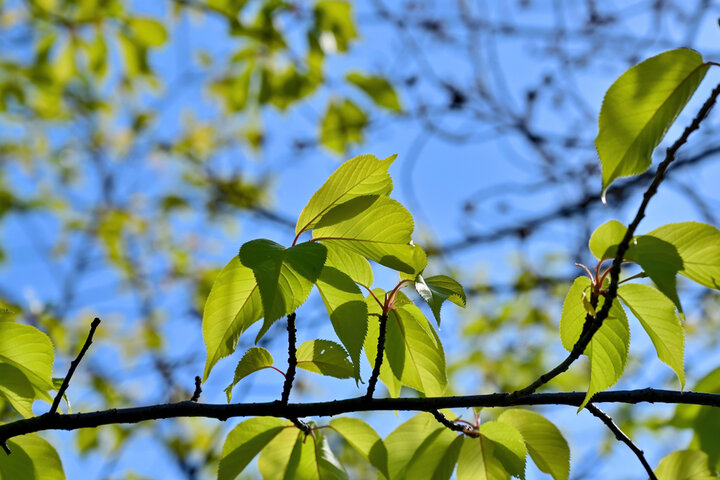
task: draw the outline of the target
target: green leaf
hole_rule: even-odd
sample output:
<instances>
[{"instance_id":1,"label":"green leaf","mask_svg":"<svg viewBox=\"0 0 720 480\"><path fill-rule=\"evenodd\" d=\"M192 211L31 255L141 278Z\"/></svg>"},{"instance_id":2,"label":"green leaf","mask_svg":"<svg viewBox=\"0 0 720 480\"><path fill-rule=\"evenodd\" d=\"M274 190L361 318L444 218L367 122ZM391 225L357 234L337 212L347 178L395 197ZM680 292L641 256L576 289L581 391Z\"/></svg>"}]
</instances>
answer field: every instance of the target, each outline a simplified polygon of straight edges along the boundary
<instances>
[{"instance_id":1,"label":"green leaf","mask_svg":"<svg viewBox=\"0 0 720 480\"><path fill-rule=\"evenodd\" d=\"M681 260L679 273L696 282L709 288L720 289L720 230L711 225L697 222L669 223L650 232L645 236L653 237L674 245Z\"/></svg>"},{"instance_id":2,"label":"green leaf","mask_svg":"<svg viewBox=\"0 0 720 480\"><path fill-rule=\"evenodd\" d=\"M617 220L610 220L603 224L596 229L591 236L589 242L589 248L592 253L598 260L615 258L617 246L622 240L628 228Z\"/></svg>"},{"instance_id":3,"label":"green leaf","mask_svg":"<svg viewBox=\"0 0 720 480\"><path fill-rule=\"evenodd\" d=\"M331 244L325 246L329 249L325 266L333 267L350 277L355 283L368 288L372 286L374 280L372 268L366 258L350 250L335 245Z\"/></svg>"},{"instance_id":4,"label":"green leaf","mask_svg":"<svg viewBox=\"0 0 720 480\"><path fill-rule=\"evenodd\" d=\"M509 479L510 475L524 478L525 460L527 453L526 447L520 432L510 424L492 421L481 424L479 431L480 435L476 438L463 437L462 448L457 466L457 480L474 479L492 480L497 479Z\"/></svg>"},{"instance_id":5,"label":"green leaf","mask_svg":"<svg viewBox=\"0 0 720 480\"><path fill-rule=\"evenodd\" d=\"M232 391L235 385L241 380L250 374L263 369L272 367L274 362L272 355L265 348L259 347L250 347L245 353L238 363L234 374L234 378L232 382L225 390L228 402L230 402L232 397Z\"/></svg>"},{"instance_id":6,"label":"green leaf","mask_svg":"<svg viewBox=\"0 0 720 480\"><path fill-rule=\"evenodd\" d=\"M642 235L634 238L631 247L625 255L626 259L638 263L663 294L673 302L682 314L682 307L677 292L677 273L683 268L683 261L676 247L671 243L657 237L649 235Z\"/></svg>"},{"instance_id":7,"label":"green leaf","mask_svg":"<svg viewBox=\"0 0 720 480\"><path fill-rule=\"evenodd\" d=\"M520 432L530 455L539 470L550 475L556 480L567 480L569 476L570 464L570 452L567 442L560 431L549 421L543 416L535 412L518 409L505 410L499 417L497 421L512 425Z\"/></svg>"},{"instance_id":8,"label":"green leaf","mask_svg":"<svg viewBox=\"0 0 720 480\"><path fill-rule=\"evenodd\" d=\"M35 399L39 399L49 402L53 401L47 391L53 390L52 375L52 367L54 355L52 343L44 333L34 327L9 321L2 321L0 325L0 370L3 381L0 385L0 394L22 415L27 418L34 416L32 410L32 404Z\"/></svg>"},{"instance_id":9,"label":"green leaf","mask_svg":"<svg viewBox=\"0 0 720 480\"><path fill-rule=\"evenodd\" d=\"M662 459L654 471L659 480L717 480L717 475L715 475L709 467L707 455L703 452L696 450L678 450L668 455Z\"/></svg>"},{"instance_id":10,"label":"green leaf","mask_svg":"<svg viewBox=\"0 0 720 480\"><path fill-rule=\"evenodd\" d=\"M718 409L710 406L687 405L677 405L674 416L669 423L676 428L690 428L695 432L689 447L701 449L709 458L712 465L716 465L720 457L720 445L717 441L717 433L720 428L720 413ZM720 394L720 368L717 368L701 379L691 391Z\"/></svg>"},{"instance_id":11,"label":"green leaf","mask_svg":"<svg viewBox=\"0 0 720 480\"><path fill-rule=\"evenodd\" d=\"M60 458L52 445L35 433L16 437L6 442L12 453L11 455L3 455L0 459L0 478L18 480L64 480L65 476Z\"/></svg>"},{"instance_id":12,"label":"green leaf","mask_svg":"<svg viewBox=\"0 0 720 480\"><path fill-rule=\"evenodd\" d=\"M641 173L647 170L651 163L652 153L689 100L704 77L709 67L697 52L684 48L664 52L631 68L617 79L605 94L599 118L599 132L595 142L602 166L602 179L603 196L612 182L617 178Z\"/></svg>"},{"instance_id":13,"label":"green leaf","mask_svg":"<svg viewBox=\"0 0 720 480\"><path fill-rule=\"evenodd\" d=\"M392 376L395 380L420 392L427 396L440 396L445 392L447 384L444 350L435 331L418 307L412 304L402 292L397 293L400 302L409 301L401 306L389 312L388 316L383 366L387 364L390 371L381 369L380 379L391 389L395 382L387 376ZM377 342L377 329L373 329L373 337L368 331L368 338L365 349L372 366L378 348L371 345ZM378 314L382 311L376 302L368 303L368 309L371 314ZM381 295L381 291L375 290L376 296ZM385 380L391 381L389 386Z\"/></svg>"},{"instance_id":14,"label":"green leaf","mask_svg":"<svg viewBox=\"0 0 720 480\"><path fill-rule=\"evenodd\" d=\"M295 231L299 234L314 227L320 217L334 206L360 196L375 195L387 195L393 190L392 180L388 172L390 166L398 155L393 155L382 160L377 159L374 155L359 155L345 162L332 173L328 179L312 196L299 216Z\"/></svg>"},{"instance_id":15,"label":"green leaf","mask_svg":"<svg viewBox=\"0 0 720 480\"><path fill-rule=\"evenodd\" d=\"M327 340L312 340L304 343L297 348L297 366L306 370L324 375L331 376L338 378L349 378L353 376L354 370L352 363L348 359L348 354L342 346L334 342Z\"/></svg>"},{"instance_id":16,"label":"green leaf","mask_svg":"<svg viewBox=\"0 0 720 480\"><path fill-rule=\"evenodd\" d=\"M446 429L438 425L437 421L431 414L423 412L412 417L400 425L392 432L387 436L384 442L389 455L388 460L389 479L401 479L405 478L409 464L413 458L416 452L431 434Z\"/></svg>"},{"instance_id":17,"label":"green leaf","mask_svg":"<svg viewBox=\"0 0 720 480\"><path fill-rule=\"evenodd\" d=\"M614 302L609 312L609 316L604 320L602 325L594 335L584 353L589 357L590 365L590 382L587 394L579 409L582 409L595 393L606 389L615 384L622 375L627 361L630 337L628 321L623 309L618 302ZM582 303L583 293L590 285L590 280L586 277L580 277L575 279L563 303L560 325L560 329L562 344L570 352L580 336L586 317L586 311ZM601 297L598 307L600 311L604 297Z\"/></svg>"},{"instance_id":18,"label":"green leaf","mask_svg":"<svg viewBox=\"0 0 720 480\"><path fill-rule=\"evenodd\" d=\"M320 430L315 430L312 436L307 436L297 428L284 428L262 451L258 460L258 469L265 480L285 479L290 480L347 480L347 475L331 451L325 437Z\"/></svg>"},{"instance_id":19,"label":"green leaf","mask_svg":"<svg viewBox=\"0 0 720 480\"><path fill-rule=\"evenodd\" d=\"M368 327L367 305L361 291L349 276L326 262L316 284L326 308L334 329L338 337L347 350L353 363L353 376L359 380L360 376L360 354Z\"/></svg>"},{"instance_id":20,"label":"green leaf","mask_svg":"<svg viewBox=\"0 0 720 480\"><path fill-rule=\"evenodd\" d=\"M414 226L412 216L400 203L386 196L361 196L335 206L322 216L313 231L314 239L329 245L337 246L348 249L395 270L415 274L421 272L427 264L427 257L421 248L411 243L411 237Z\"/></svg>"},{"instance_id":21,"label":"green leaf","mask_svg":"<svg viewBox=\"0 0 720 480\"><path fill-rule=\"evenodd\" d=\"M463 308L466 306L466 296L462 286L452 278L444 275L437 275L423 279L422 275L418 275L415 280L415 288L421 297L428 303L439 326L440 324L440 315L442 304L447 300Z\"/></svg>"},{"instance_id":22,"label":"green leaf","mask_svg":"<svg viewBox=\"0 0 720 480\"><path fill-rule=\"evenodd\" d=\"M387 478L389 478L388 463L388 453L384 443L378 434L367 423L360 419L348 417L342 417L331 420L330 426L339 434L366 460L381 473Z\"/></svg>"},{"instance_id":23,"label":"green leaf","mask_svg":"<svg viewBox=\"0 0 720 480\"><path fill-rule=\"evenodd\" d=\"M258 285L264 312L264 323L256 338L256 342L262 337L276 320L292 312L306 300L314 283L318 278L326 258L326 248L320 244L308 242L286 248L270 240L258 239L246 243L240 248L239 256L241 263L252 270Z\"/></svg>"},{"instance_id":24,"label":"green leaf","mask_svg":"<svg viewBox=\"0 0 720 480\"><path fill-rule=\"evenodd\" d=\"M207 358L202 381L205 381L214 365L222 358L234 353L240 335L263 316L263 311L260 293L252 270L241 264L239 257L234 257L223 269L215 280L205 305L202 324L203 336L207 351Z\"/></svg>"},{"instance_id":25,"label":"green leaf","mask_svg":"<svg viewBox=\"0 0 720 480\"><path fill-rule=\"evenodd\" d=\"M451 476L458 459L462 445L462 436L442 426L431 433L418 448L408 464L406 479L417 479L448 480Z\"/></svg>"},{"instance_id":26,"label":"green leaf","mask_svg":"<svg viewBox=\"0 0 720 480\"><path fill-rule=\"evenodd\" d=\"M160 22L154 19L147 17L132 17L127 20L127 24L131 31L134 39L146 47L160 47L167 41L168 35L164 25Z\"/></svg>"},{"instance_id":27,"label":"green leaf","mask_svg":"<svg viewBox=\"0 0 720 480\"><path fill-rule=\"evenodd\" d=\"M654 288L643 284L625 284L618 287L618 296L636 317L650 337L658 354L658 358L674 370L683 388L685 383L684 370L684 332L680 321L675 312L675 306L667 297Z\"/></svg>"},{"instance_id":28,"label":"green leaf","mask_svg":"<svg viewBox=\"0 0 720 480\"><path fill-rule=\"evenodd\" d=\"M339 51L344 52L348 50L349 44L352 40L356 39L358 35L355 29L355 24L352 13L352 4L345 1L337 0L322 0L315 4L314 11L315 29L332 33Z\"/></svg>"},{"instance_id":29,"label":"green leaf","mask_svg":"<svg viewBox=\"0 0 720 480\"><path fill-rule=\"evenodd\" d=\"M346 98L343 102L335 100L331 101L328 106L321 124L320 137L320 143L332 150L338 153L343 153L353 144L362 144L364 131L368 121L366 114L356 104Z\"/></svg>"},{"instance_id":30,"label":"green leaf","mask_svg":"<svg viewBox=\"0 0 720 480\"><path fill-rule=\"evenodd\" d=\"M228 435L224 444L218 472L218 480L234 480L246 467L252 460L257 455L281 432L287 429L287 421L272 417L257 417L246 420L235 427Z\"/></svg>"},{"instance_id":31,"label":"green leaf","mask_svg":"<svg viewBox=\"0 0 720 480\"><path fill-rule=\"evenodd\" d=\"M371 98L378 106L383 107L395 113L400 113L402 109L397 93L389 82L384 77L367 75L360 72L354 71L346 75L346 80L356 86Z\"/></svg>"}]
</instances>

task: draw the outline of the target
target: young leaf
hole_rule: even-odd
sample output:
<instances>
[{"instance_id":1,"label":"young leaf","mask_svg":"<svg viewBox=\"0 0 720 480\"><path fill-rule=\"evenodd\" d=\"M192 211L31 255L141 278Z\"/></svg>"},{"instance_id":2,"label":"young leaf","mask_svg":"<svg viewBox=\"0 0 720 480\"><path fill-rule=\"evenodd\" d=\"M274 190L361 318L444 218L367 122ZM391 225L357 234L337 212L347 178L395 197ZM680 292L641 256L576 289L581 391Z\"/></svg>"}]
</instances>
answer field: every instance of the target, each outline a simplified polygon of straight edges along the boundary
<instances>
[{"instance_id":1,"label":"young leaf","mask_svg":"<svg viewBox=\"0 0 720 480\"><path fill-rule=\"evenodd\" d=\"M232 391L235 385L241 380L250 374L263 369L272 367L274 362L272 355L265 348L257 347L250 347L245 353L239 362L235 370L233 382L225 389L228 403L232 397Z\"/></svg>"},{"instance_id":2,"label":"young leaf","mask_svg":"<svg viewBox=\"0 0 720 480\"><path fill-rule=\"evenodd\" d=\"M345 162L332 173L328 179L313 195L299 216L295 231L299 234L314 227L320 217L334 206L360 196L375 195L388 195L393 190L392 180L388 172L390 166L398 155L393 155L382 160L378 160L374 155L359 155Z\"/></svg>"},{"instance_id":3,"label":"young leaf","mask_svg":"<svg viewBox=\"0 0 720 480\"><path fill-rule=\"evenodd\" d=\"M654 471L657 477L662 480L717 480L717 476L710 469L707 455L703 452L698 450L678 450L668 455L662 459Z\"/></svg>"},{"instance_id":4,"label":"young leaf","mask_svg":"<svg viewBox=\"0 0 720 480\"><path fill-rule=\"evenodd\" d=\"M390 478L388 467L388 453L384 443L374 429L361 419L348 417L342 417L331 420L330 426L338 433L366 460L387 478Z\"/></svg>"},{"instance_id":5,"label":"young leaf","mask_svg":"<svg viewBox=\"0 0 720 480\"><path fill-rule=\"evenodd\" d=\"M372 268L366 258L351 250L346 249L332 244L326 245L328 251L325 265L339 270L351 278L355 283L368 288L372 286L374 279Z\"/></svg>"},{"instance_id":6,"label":"young leaf","mask_svg":"<svg viewBox=\"0 0 720 480\"><path fill-rule=\"evenodd\" d=\"M466 306L466 296L462 286L452 278L444 275L437 275L423 279L422 275L418 275L415 280L415 287L420 296L425 300L430 307L439 327L440 323L440 313L443 302L447 300L463 308Z\"/></svg>"},{"instance_id":7,"label":"young leaf","mask_svg":"<svg viewBox=\"0 0 720 480\"><path fill-rule=\"evenodd\" d=\"M389 455L388 459L389 475L390 479L399 479L406 478L407 469L416 452L431 434L446 429L439 425L437 421L431 414L423 412L412 417L400 425L392 432L387 436L384 442Z\"/></svg>"},{"instance_id":8,"label":"young leaf","mask_svg":"<svg viewBox=\"0 0 720 480\"><path fill-rule=\"evenodd\" d=\"M582 409L595 393L608 388L616 383L622 375L627 361L630 337L628 321L623 309L618 302L614 302L608 316L593 337L584 353L589 357L590 365L590 382L587 394L580 408ZM590 280L586 277L580 277L575 279L564 301L561 315L560 328L562 344L570 352L580 336L586 317L586 311L582 303L583 292L590 284ZM601 297L598 307L598 311L602 307L603 297Z\"/></svg>"},{"instance_id":9,"label":"young leaf","mask_svg":"<svg viewBox=\"0 0 720 480\"><path fill-rule=\"evenodd\" d=\"M257 239L246 243L240 248L239 256L241 263L252 270L258 285L264 312L264 323L256 338L256 342L262 337L276 320L292 312L306 300L314 283L318 278L326 258L326 248L316 243L307 242L288 248L266 239Z\"/></svg>"},{"instance_id":10,"label":"young leaf","mask_svg":"<svg viewBox=\"0 0 720 480\"><path fill-rule=\"evenodd\" d=\"M616 247L622 240L625 234L627 227L617 220L611 220L599 226L592 234L589 241L589 248L591 252L598 260L614 258L616 253Z\"/></svg>"},{"instance_id":11,"label":"young leaf","mask_svg":"<svg viewBox=\"0 0 720 480\"><path fill-rule=\"evenodd\" d=\"M297 366L306 370L324 375L331 376L338 378L349 378L353 376L354 370L346 352L343 347L336 343L328 340L312 340L304 343L297 348Z\"/></svg>"},{"instance_id":12,"label":"young leaf","mask_svg":"<svg viewBox=\"0 0 720 480\"><path fill-rule=\"evenodd\" d=\"M283 430L292 430L287 427L288 422L274 417L256 417L247 420L236 426L228 435L224 444L218 472L218 480L234 480L246 467L252 460L257 455Z\"/></svg>"},{"instance_id":13,"label":"young leaf","mask_svg":"<svg viewBox=\"0 0 720 480\"><path fill-rule=\"evenodd\" d=\"M360 375L360 364L359 359L368 326L367 306L360 290L351 277L341 270L342 265L337 262L337 250L342 252L339 256L345 255L345 251L336 247L328 249L328 259L316 283L318 290L325 305L333 327L338 337L347 350L354 366L353 376L359 381ZM368 265L366 260L358 255L351 252L347 253Z\"/></svg>"},{"instance_id":14,"label":"young leaf","mask_svg":"<svg viewBox=\"0 0 720 480\"><path fill-rule=\"evenodd\" d=\"M397 113L401 112L402 108L397 94L390 83L384 77L365 75L359 72L351 72L346 75L346 80L356 86L371 98L377 105Z\"/></svg>"},{"instance_id":15,"label":"young leaf","mask_svg":"<svg viewBox=\"0 0 720 480\"><path fill-rule=\"evenodd\" d=\"M13 454L7 455L0 459L0 478L4 479L41 480L64 480L65 476L60 458L52 445L35 433L16 437L6 442Z\"/></svg>"},{"instance_id":16,"label":"young leaf","mask_svg":"<svg viewBox=\"0 0 720 480\"><path fill-rule=\"evenodd\" d=\"M518 409L511 409L503 412L498 418L499 422L510 424L520 432L530 455L539 470L550 475L556 480L567 480L569 476L570 462L570 453L568 445L561 432L549 421L543 416L535 412Z\"/></svg>"},{"instance_id":17,"label":"young leaf","mask_svg":"<svg viewBox=\"0 0 720 480\"><path fill-rule=\"evenodd\" d=\"M411 236L414 227L412 216L400 203L386 196L363 196L347 201L332 208L320 218L313 231L314 239L329 245L348 249L390 268L407 273L417 274L424 269L427 263L425 252L418 246L411 243Z\"/></svg>"},{"instance_id":18,"label":"young leaf","mask_svg":"<svg viewBox=\"0 0 720 480\"><path fill-rule=\"evenodd\" d=\"M612 182L617 178L642 173L650 166L652 153L689 100L704 77L709 67L697 52L682 48L661 53L631 68L618 78L608 90L603 101L599 119L599 132L595 142L602 166L602 180L603 196Z\"/></svg>"},{"instance_id":19,"label":"young leaf","mask_svg":"<svg viewBox=\"0 0 720 480\"><path fill-rule=\"evenodd\" d=\"M659 359L672 368L677 375L682 387L684 387L685 380L684 375L684 332L680 321L675 312L675 306L667 297L652 287L642 284L623 284L618 289L618 296L636 317L650 337L657 352Z\"/></svg>"},{"instance_id":20,"label":"young leaf","mask_svg":"<svg viewBox=\"0 0 720 480\"><path fill-rule=\"evenodd\" d=\"M206 380L211 370L218 360L231 354L235 351L239 337L243 332L263 316L263 311L260 294L255 278L251 269L244 266L238 257L234 257L222 270L215 281L209 294L204 308L202 326L203 336L207 351L207 358L202 381Z\"/></svg>"},{"instance_id":21,"label":"young leaf","mask_svg":"<svg viewBox=\"0 0 720 480\"><path fill-rule=\"evenodd\" d=\"M677 292L676 282L677 274L683 267L683 261L676 247L669 242L651 235L642 235L634 238L632 246L624 257L639 264L661 292L671 300L682 314L682 307Z\"/></svg>"},{"instance_id":22,"label":"young leaf","mask_svg":"<svg viewBox=\"0 0 720 480\"><path fill-rule=\"evenodd\" d=\"M315 430L312 436L307 436L301 431L296 428L284 428L262 451L258 460L258 467L262 476L266 480L284 479L303 480L347 480L347 475L331 451L325 437L320 430Z\"/></svg>"},{"instance_id":23,"label":"young leaf","mask_svg":"<svg viewBox=\"0 0 720 480\"><path fill-rule=\"evenodd\" d=\"M464 437L459 460L457 464L457 480L481 479L485 480L506 479L511 475L524 478L525 462L527 451L523 438L518 430L509 424L496 421L492 421L481 424L479 431L480 435L476 438Z\"/></svg>"},{"instance_id":24,"label":"young leaf","mask_svg":"<svg viewBox=\"0 0 720 480\"><path fill-rule=\"evenodd\" d=\"M669 223L650 232L645 236L653 237L673 245L677 249L677 253L681 259L679 273L700 284L709 288L720 289L720 230L711 225L695 222Z\"/></svg>"},{"instance_id":25,"label":"young leaf","mask_svg":"<svg viewBox=\"0 0 720 480\"><path fill-rule=\"evenodd\" d=\"M429 435L418 448L408 464L407 469L406 479L417 479L448 480L452 474L458 459L462 445L462 436L446 428L438 428Z\"/></svg>"}]
</instances>

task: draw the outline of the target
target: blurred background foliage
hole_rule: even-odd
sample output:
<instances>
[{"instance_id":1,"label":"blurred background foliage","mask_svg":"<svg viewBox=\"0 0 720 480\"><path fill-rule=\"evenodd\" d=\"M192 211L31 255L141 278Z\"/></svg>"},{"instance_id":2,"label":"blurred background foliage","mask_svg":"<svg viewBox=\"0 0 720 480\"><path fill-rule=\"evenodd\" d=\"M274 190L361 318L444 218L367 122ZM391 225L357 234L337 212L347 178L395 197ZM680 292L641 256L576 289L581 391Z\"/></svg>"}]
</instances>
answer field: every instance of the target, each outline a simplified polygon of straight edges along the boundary
<instances>
[{"instance_id":1,"label":"blurred background foliage","mask_svg":"<svg viewBox=\"0 0 720 480\"><path fill-rule=\"evenodd\" d=\"M442 328L454 393L509 391L529 382L563 356L557 332L560 304L573 277L580 274L573 262L588 262L587 237L606 218L628 219L648 181L648 174L620 182L608 194L608 208L601 205L599 167L593 145L600 102L605 89L626 67L661 50L683 46L697 48L707 60L719 60L717 18L720 6L711 0L675 1L391 1L168 0L153 2L108 0L0 0L0 300L3 314L46 330L56 347L56 375L63 375L96 314L104 319L91 352L68 393L75 411L189 399L205 358L199 327L204 300L218 271L243 242L262 235L290 241L298 209L341 160L362 152L401 155L394 169L397 194L416 216L419 241L431 255L429 270L453 272L470 293L468 312L454 315ZM193 419L50 434L70 478L152 478L213 478L226 425ZM651 210L647 223L697 219L717 225L718 121L714 116L684 151ZM648 452L653 464L681 441L701 446L717 461L720 451L708 425L720 425L720 414L709 409L624 407L610 410ZM716 294L688 289L686 360L690 387L708 373L707 391L720 392L716 374L720 298ZM572 442L574 478L594 478L611 457L634 462L595 422L575 422L567 408L548 411ZM619 387L675 387L672 372L656 364L650 343L634 340L630 365ZM272 400L279 395L281 381L268 373L242 381L234 401ZM354 385L314 386L312 375L300 374L295 399L308 400L339 392L357 395ZM301 334L311 339L328 331L319 302L310 302L298 319ZM221 402L233 367L230 359L206 385L202 400ZM584 389L585 363L556 379L554 389ZM353 467L351 478L373 478L363 461L347 448L341 457ZM283 354L284 335L268 335L262 344ZM0 419L14 419L8 405L0 405ZM252 345L242 338L239 352Z\"/></svg>"}]
</instances>

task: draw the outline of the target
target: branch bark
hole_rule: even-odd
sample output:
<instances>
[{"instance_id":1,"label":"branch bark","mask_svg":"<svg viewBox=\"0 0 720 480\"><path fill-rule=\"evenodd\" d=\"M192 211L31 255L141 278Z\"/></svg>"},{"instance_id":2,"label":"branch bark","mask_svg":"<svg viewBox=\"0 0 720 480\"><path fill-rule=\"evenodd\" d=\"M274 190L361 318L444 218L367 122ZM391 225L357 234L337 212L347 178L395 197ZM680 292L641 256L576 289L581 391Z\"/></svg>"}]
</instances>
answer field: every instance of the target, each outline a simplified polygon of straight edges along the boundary
<instances>
[{"instance_id":1,"label":"branch bark","mask_svg":"<svg viewBox=\"0 0 720 480\"><path fill-rule=\"evenodd\" d=\"M379 376L384 354L385 342L387 325L388 315L383 313L379 318L379 330L377 348L377 352L373 370L368 383L368 388L365 397L367 400L371 400L374 393Z\"/></svg>"}]
</instances>

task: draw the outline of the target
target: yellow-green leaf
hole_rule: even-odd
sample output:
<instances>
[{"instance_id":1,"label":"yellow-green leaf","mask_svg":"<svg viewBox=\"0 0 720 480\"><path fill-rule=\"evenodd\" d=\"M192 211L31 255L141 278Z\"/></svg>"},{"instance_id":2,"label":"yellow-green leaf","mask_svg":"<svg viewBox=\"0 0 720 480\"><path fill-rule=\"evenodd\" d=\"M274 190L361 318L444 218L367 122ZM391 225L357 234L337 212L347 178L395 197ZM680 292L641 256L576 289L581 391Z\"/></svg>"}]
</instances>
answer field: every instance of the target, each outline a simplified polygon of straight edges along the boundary
<instances>
[{"instance_id":1,"label":"yellow-green leaf","mask_svg":"<svg viewBox=\"0 0 720 480\"><path fill-rule=\"evenodd\" d=\"M64 480L65 476L60 458L52 445L35 433L16 437L6 442L13 454L0 456L0 477L4 480Z\"/></svg>"},{"instance_id":2,"label":"yellow-green leaf","mask_svg":"<svg viewBox=\"0 0 720 480\"><path fill-rule=\"evenodd\" d=\"M357 87L370 97L374 103L393 112L400 113L402 109L399 98L395 90L388 80L383 77L378 76L366 75L359 72L355 71L346 74L346 80Z\"/></svg>"},{"instance_id":3,"label":"yellow-green leaf","mask_svg":"<svg viewBox=\"0 0 720 480\"><path fill-rule=\"evenodd\" d=\"M388 452L382 440L372 427L362 420L357 418L346 417L334 418L329 425L337 432L367 461L386 477L389 477L388 464Z\"/></svg>"},{"instance_id":4,"label":"yellow-green leaf","mask_svg":"<svg viewBox=\"0 0 720 480\"><path fill-rule=\"evenodd\" d=\"M160 22L154 19L147 17L132 17L127 20L127 24L133 36L138 42L147 47L160 47L167 41L168 35L164 25Z\"/></svg>"},{"instance_id":5,"label":"yellow-green leaf","mask_svg":"<svg viewBox=\"0 0 720 480\"><path fill-rule=\"evenodd\" d=\"M717 480L717 476L710 468L707 455L703 452L698 450L678 450L668 455L662 459L654 471L659 480Z\"/></svg>"},{"instance_id":6,"label":"yellow-green leaf","mask_svg":"<svg viewBox=\"0 0 720 480\"><path fill-rule=\"evenodd\" d=\"M354 370L352 363L348 359L348 354L342 346L334 342L327 340L312 340L304 343L298 347L296 356L297 360L297 367L313 372L338 378L348 378L353 376Z\"/></svg>"},{"instance_id":7,"label":"yellow-green leaf","mask_svg":"<svg viewBox=\"0 0 720 480\"><path fill-rule=\"evenodd\" d=\"M244 421L231 430L225 441L218 469L218 480L234 480L245 468L267 445L273 439L282 431L287 428L287 421L272 417L256 417Z\"/></svg>"},{"instance_id":8,"label":"yellow-green leaf","mask_svg":"<svg viewBox=\"0 0 720 480\"><path fill-rule=\"evenodd\" d=\"M599 119L599 132L595 142L602 166L602 180L603 196L612 182L617 178L642 173L650 166L653 151L692 96L704 77L709 67L698 53L689 49L682 48L661 53L631 68L618 78L608 90L603 101Z\"/></svg>"},{"instance_id":9,"label":"yellow-green leaf","mask_svg":"<svg viewBox=\"0 0 720 480\"><path fill-rule=\"evenodd\" d=\"M245 353L239 362L235 370L233 381L225 390L228 403L232 398L232 391L235 385L241 380L250 374L263 369L272 367L274 362L272 355L265 348L259 347L250 347Z\"/></svg>"},{"instance_id":10,"label":"yellow-green leaf","mask_svg":"<svg viewBox=\"0 0 720 480\"><path fill-rule=\"evenodd\" d=\"M456 280L444 275L439 275L423 278L422 275L418 275L415 280L415 287L418 293L429 305L439 326L440 324L440 313L443 302L447 300L463 308L466 306L466 296L462 286Z\"/></svg>"},{"instance_id":11,"label":"yellow-green leaf","mask_svg":"<svg viewBox=\"0 0 720 480\"><path fill-rule=\"evenodd\" d=\"M367 116L363 110L350 100L346 99L343 101L332 100L329 104L321 124L320 137L320 142L330 149L338 153L343 153L353 144L357 144L362 143L365 128L368 122Z\"/></svg>"}]
</instances>

